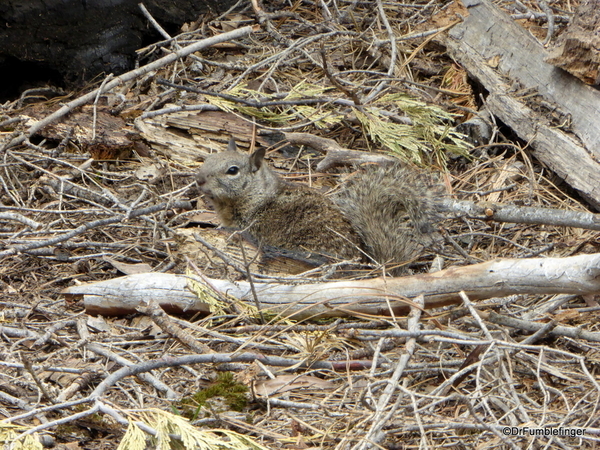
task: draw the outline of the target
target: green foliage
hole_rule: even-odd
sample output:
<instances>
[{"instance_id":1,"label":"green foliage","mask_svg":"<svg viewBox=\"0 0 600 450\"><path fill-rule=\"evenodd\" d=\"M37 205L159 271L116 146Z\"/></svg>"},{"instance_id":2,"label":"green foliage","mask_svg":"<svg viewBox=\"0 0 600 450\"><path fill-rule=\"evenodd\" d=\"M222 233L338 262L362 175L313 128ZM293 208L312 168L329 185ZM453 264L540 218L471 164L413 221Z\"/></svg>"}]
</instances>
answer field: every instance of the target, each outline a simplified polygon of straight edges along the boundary
<instances>
[{"instance_id":1,"label":"green foliage","mask_svg":"<svg viewBox=\"0 0 600 450\"><path fill-rule=\"evenodd\" d=\"M454 116L438 106L431 105L403 93L394 93L381 96L371 104L353 109L367 137L378 145L388 149L399 159L422 166L434 164L445 166L448 153L469 157L470 144L464 140L465 136L451 129L449 124ZM313 105L282 105L257 108L217 97L210 97L209 102L218 106L225 111L240 113L277 126L293 124L304 122L318 128L328 128L341 122L344 117L340 114L338 105L324 103ZM325 98L328 89L305 82L301 82L293 88L284 100L292 102L299 99L316 98ZM237 86L226 94L242 99L266 101L277 100L276 96L258 92L242 86ZM394 112L399 111L410 120L410 124L393 121L385 111Z\"/></svg>"},{"instance_id":2,"label":"green foliage","mask_svg":"<svg viewBox=\"0 0 600 450\"><path fill-rule=\"evenodd\" d=\"M248 392L248 387L235 381L233 373L229 372L219 373L215 382L206 388L199 391L189 398L185 399L180 402L181 412L183 416L190 418L194 420L197 416L202 406L206 405L207 400L214 398L222 398L229 409L236 411L242 411L247 405L248 400L245 394Z\"/></svg>"},{"instance_id":3,"label":"green foliage","mask_svg":"<svg viewBox=\"0 0 600 450\"><path fill-rule=\"evenodd\" d=\"M226 111L231 112L237 112L278 126L285 125L299 120L308 121L319 128L324 128L340 122L344 116L331 110L324 109L318 105L283 105L258 108L233 102L219 97L209 97L208 101ZM320 98L327 89L304 81L293 87L286 97L282 99L275 96L263 93L241 86L237 86L226 93L241 99L259 101L264 102L274 100L293 102L295 100L309 98Z\"/></svg>"},{"instance_id":4,"label":"green foliage","mask_svg":"<svg viewBox=\"0 0 600 450\"><path fill-rule=\"evenodd\" d=\"M395 155L401 159L421 166L436 163L445 167L448 152L469 158L469 150L472 146L464 140L465 136L450 129L448 122L454 117L437 106L424 103L405 94L397 93L383 96L373 104L379 107L394 107L392 109L400 109L412 123L411 125L393 122L388 118L377 107L364 108L355 112L367 135L375 142L389 149Z\"/></svg>"}]
</instances>

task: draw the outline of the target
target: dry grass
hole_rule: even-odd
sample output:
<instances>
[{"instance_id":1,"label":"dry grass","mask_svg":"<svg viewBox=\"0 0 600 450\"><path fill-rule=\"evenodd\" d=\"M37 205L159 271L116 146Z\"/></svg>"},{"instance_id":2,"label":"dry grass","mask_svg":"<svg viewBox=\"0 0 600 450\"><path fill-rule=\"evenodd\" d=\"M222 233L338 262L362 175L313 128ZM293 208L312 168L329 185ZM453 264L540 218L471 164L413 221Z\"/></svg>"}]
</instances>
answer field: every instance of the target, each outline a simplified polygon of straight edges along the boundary
<instances>
[{"instance_id":1,"label":"dry grass","mask_svg":"<svg viewBox=\"0 0 600 450\"><path fill-rule=\"evenodd\" d=\"M432 129L420 122L421 131L396 148L405 159L439 169L446 165L445 184L456 198L578 210L587 209L562 183L528 157L520 143L503 140L476 151L477 158L468 159L447 153L453 143L439 138L449 113L463 113L476 102L459 69L433 44L423 46L433 13L443 14L437 2L417 2L404 8L384 1L385 14L398 38L395 54L391 53L386 29L375 2L338 2L339 11L302 5L263 16L264 28L236 45L213 48L169 66L122 89L124 104L100 104L101 111L115 110L133 136L129 146L103 146L89 140L77 126L43 132L17 147L3 148L0 172L0 305L2 310L0 380L0 416L12 420L32 409L35 413L14 422L23 426L12 435L61 418L66 422L44 430L58 442L91 449L116 448L126 428L118 419L143 420L145 408L181 413L183 407L168 395L183 399L210 385L221 371L235 371L239 382L249 386L248 402L238 413L218 400L199 407L193 420L198 429L226 428L247 435L269 448L359 449L374 441L384 448L597 448L600 437L600 342L546 334L536 335L485 320L489 311L525 320L599 331L600 308L576 296L521 296L483 301L471 309L464 305L406 317L307 323L273 322L264 325L247 314L232 313L186 321L165 318L161 330L147 315L94 319L85 315L81 304L58 293L71 284L112 278L121 275L106 257L125 263L148 263L155 271L186 270L173 236L194 214L183 209L193 190L194 161L169 160L169 150L138 145L132 118L170 105L214 104L256 123L261 130L295 129L335 139L345 148L376 150L386 141L374 139L348 103L354 96L366 100L371 92L401 92L429 105L444 105L446 115ZM450 246L443 249L445 267L501 257L560 256L599 252L598 232L558 227L502 224L462 219L442 223L463 253ZM131 376L120 379L101 396L101 404L117 411L113 416L104 408L84 417L96 403L88 397L106 377L121 367L200 353L198 348L221 355L248 352L297 362L291 367L237 361L166 366L151 372L162 384ZM0 148L26 128L25 115L41 117L57 108L50 102L25 106L15 102L1 106L0 119L20 118L0 129ZM272 164L319 185L335 184L336 179L312 173L319 156L306 151L294 159L272 152ZM239 104L222 97L174 90L156 82L160 78L215 93L227 93L261 101L288 100L291 104L258 107ZM587 430L584 436L540 436L504 434L505 427ZM257 16L248 8L212 23L213 29L242 26ZM419 122L419 117L388 101L379 107L391 125L400 116ZM228 138L222 130L193 137L202 145L217 147ZM270 377L286 387L266 398L254 392ZM145 59L163 55L158 45L139 51ZM2 215L13 212L38 223L35 227ZM423 329L422 337L398 337L397 331ZM147 181L135 171L151 167L158 173ZM292 104L298 97L322 100L309 106ZM342 362L335 370L317 366L321 361ZM262 90L295 95L257 97ZM426 255L415 270L427 268L433 256ZM140 215L131 212L161 204L160 208ZM188 41L203 37L198 29L185 37ZM320 68L321 50L326 55L327 69ZM77 407L65 403L88 398ZM8 430L0 421L0 437ZM395 70L387 75L393 57Z\"/></svg>"}]
</instances>

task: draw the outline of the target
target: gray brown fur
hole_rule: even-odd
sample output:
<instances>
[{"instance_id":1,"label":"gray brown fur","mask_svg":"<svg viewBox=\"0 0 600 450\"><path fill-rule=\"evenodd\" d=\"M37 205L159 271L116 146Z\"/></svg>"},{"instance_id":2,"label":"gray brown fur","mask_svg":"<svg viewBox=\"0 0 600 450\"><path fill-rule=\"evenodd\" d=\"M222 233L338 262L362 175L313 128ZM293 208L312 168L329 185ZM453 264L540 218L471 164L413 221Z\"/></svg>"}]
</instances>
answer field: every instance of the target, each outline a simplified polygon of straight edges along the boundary
<instances>
[{"instance_id":1,"label":"gray brown fur","mask_svg":"<svg viewBox=\"0 0 600 450\"><path fill-rule=\"evenodd\" d=\"M396 164L387 167L371 166L362 173L352 178L343 188L335 200L339 207L350 220L352 226L360 235L364 251L379 263L395 266L404 264L416 258L421 252L424 244L431 243L435 222L439 220L439 200L443 198L441 187L427 174Z\"/></svg>"},{"instance_id":2,"label":"gray brown fur","mask_svg":"<svg viewBox=\"0 0 600 450\"><path fill-rule=\"evenodd\" d=\"M361 240L341 211L331 200L315 190L302 185L292 184L280 179L264 162L264 148L249 156L235 151L235 143L231 142L228 151L210 156L204 163L197 175L197 182L201 190L213 204L222 224L229 227L245 230L262 244L298 251L306 251L349 259L361 257L360 247ZM227 174L233 167L237 167L237 174Z\"/></svg>"},{"instance_id":3,"label":"gray brown fur","mask_svg":"<svg viewBox=\"0 0 600 450\"><path fill-rule=\"evenodd\" d=\"M246 231L262 244L297 251L306 251L348 259L364 259L365 252L377 262L399 264L414 258L418 253L435 217L435 197L424 179L412 171L396 166L386 169L371 170L346 185L334 202L318 191L305 186L287 182L279 178L264 162L264 149L259 149L250 156L237 152L235 143L231 141L228 151L208 157L197 175L197 182L201 190L212 203L223 225Z\"/></svg>"}]
</instances>

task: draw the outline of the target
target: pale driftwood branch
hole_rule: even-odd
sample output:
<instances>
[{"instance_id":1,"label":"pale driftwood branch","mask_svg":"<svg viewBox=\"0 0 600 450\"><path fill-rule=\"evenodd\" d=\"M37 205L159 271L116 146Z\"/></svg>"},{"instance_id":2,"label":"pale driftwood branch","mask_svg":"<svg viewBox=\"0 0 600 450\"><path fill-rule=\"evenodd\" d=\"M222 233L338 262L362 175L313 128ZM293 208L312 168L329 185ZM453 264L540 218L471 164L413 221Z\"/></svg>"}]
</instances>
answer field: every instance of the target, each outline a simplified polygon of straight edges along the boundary
<instances>
[{"instance_id":1,"label":"pale driftwood branch","mask_svg":"<svg viewBox=\"0 0 600 450\"><path fill-rule=\"evenodd\" d=\"M17 213L8 212L0 213L0 220L15 221L20 222L30 227L35 230L42 226L40 223L30 219L22 215Z\"/></svg>"},{"instance_id":2,"label":"pale driftwood branch","mask_svg":"<svg viewBox=\"0 0 600 450\"><path fill-rule=\"evenodd\" d=\"M192 53L219 43L234 39L240 38L249 34L253 31L253 26L247 26L208 38L204 39L165 56L144 66L126 73L117 77L108 83L102 89L106 91L110 90L129 81L142 76L152 71L169 64ZM36 122L28 129L26 133L13 139L6 147L7 148L20 144L44 127L70 112L77 107L81 106L93 100L96 96L99 88L74 100L66 104L59 109L42 120Z\"/></svg>"},{"instance_id":3,"label":"pale driftwood branch","mask_svg":"<svg viewBox=\"0 0 600 450\"><path fill-rule=\"evenodd\" d=\"M489 202L482 202L458 201L448 199L443 202L443 207L445 211L463 215L473 219L490 220L501 222L535 224L574 227L593 230L600 230L600 214L595 214L587 212L572 211L550 208L529 207L512 205Z\"/></svg>"},{"instance_id":4,"label":"pale driftwood branch","mask_svg":"<svg viewBox=\"0 0 600 450\"><path fill-rule=\"evenodd\" d=\"M534 149L534 155L600 208L600 128L597 123L597 113L600 109L600 93L571 75L545 62L548 53L533 36L487 0L465 0L469 14L462 23L453 28L444 42L451 56L457 61L491 93L486 102L490 111L512 129ZM548 121L547 116L539 114L515 98L520 95L510 90L512 85L518 85L525 90L530 89L540 94L547 101L552 103L572 121L572 130L583 144L579 143ZM488 63L491 59L499 60L498 71ZM507 75L512 82L506 82Z\"/></svg>"},{"instance_id":5,"label":"pale driftwood branch","mask_svg":"<svg viewBox=\"0 0 600 450\"><path fill-rule=\"evenodd\" d=\"M133 362L111 351L110 349L103 345L95 343L85 343L85 348L90 351L106 358L109 360L126 367L134 365ZM160 392L164 393L168 399L173 399L177 398L176 392L154 375L145 373L138 375L140 379L152 386Z\"/></svg>"},{"instance_id":6,"label":"pale driftwood branch","mask_svg":"<svg viewBox=\"0 0 600 450\"><path fill-rule=\"evenodd\" d=\"M314 317L335 317L357 315L390 315L389 304L394 314L405 314L413 303L404 299L415 298L421 294L425 296L425 308L434 308L462 302L459 294L462 290L472 300L476 300L518 294L592 294L600 291L600 253L562 258L500 259L474 265L450 268L434 273L395 278L346 281L297 285L270 283L254 283L265 314L292 316L298 319ZM208 311L208 307L187 289L186 276L157 273L133 275L101 282L66 288L63 293L67 295L83 295L86 311L90 314L103 314L107 315L131 313L148 298L154 298L166 311L193 314L199 311ZM213 288L245 302L253 302L249 283L208 279Z\"/></svg>"},{"instance_id":7,"label":"pale driftwood branch","mask_svg":"<svg viewBox=\"0 0 600 450\"><path fill-rule=\"evenodd\" d=\"M284 132L285 139L294 145L305 145L323 153L326 153L330 151L342 151L347 149L340 146L335 140L314 135L309 133L293 132Z\"/></svg>"},{"instance_id":8,"label":"pale driftwood branch","mask_svg":"<svg viewBox=\"0 0 600 450\"><path fill-rule=\"evenodd\" d=\"M71 423L77 419L81 419L94 414L100 410L98 401L96 404L89 409L79 412L73 414L66 417L61 417L58 419L51 421L46 421L34 427L30 428L18 435L13 438L13 442L17 442L26 436L31 435L35 433L39 433L44 430L51 428L55 426L63 425L67 423Z\"/></svg>"},{"instance_id":9,"label":"pale driftwood branch","mask_svg":"<svg viewBox=\"0 0 600 450\"><path fill-rule=\"evenodd\" d=\"M380 164L384 164L393 162L398 160L396 158L382 154L371 153L348 149L340 146L335 140L321 137L308 133L299 133L285 132L284 135L287 141L295 145L305 145L313 149L325 154L325 158L317 165L317 171L324 171L337 166L342 165L358 164L368 162Z\"/></svg>"},{"instance_id":10,"label":"pale driftwood branch","mask_svg":"<svg viewBox=\"0 0 600 450\"><path fill-rule=\"evenodd\" d=\"M317 170L322 172L340 166L344 166L357 165L365 163L388 164L398 160L396 158L382 154L370 153L362 151L350 150L344 150L340 151L329 151L326 155L324 159L317 164Z\"/></svg>"}]
</instances>

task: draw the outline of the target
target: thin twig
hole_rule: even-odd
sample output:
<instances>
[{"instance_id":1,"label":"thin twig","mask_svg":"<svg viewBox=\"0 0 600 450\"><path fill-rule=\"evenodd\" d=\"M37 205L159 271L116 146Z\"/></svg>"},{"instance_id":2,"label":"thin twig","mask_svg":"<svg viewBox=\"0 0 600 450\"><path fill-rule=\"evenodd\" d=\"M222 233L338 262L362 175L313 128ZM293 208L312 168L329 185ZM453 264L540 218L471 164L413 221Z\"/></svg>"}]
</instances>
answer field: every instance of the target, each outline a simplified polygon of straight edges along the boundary
<instances>
[{"instance_id":1,"label":"thin twig","mask_svg":"<svg viewBox=\"0 0 600 450\"><path fill-rule=\"evenodd\" d=\"M91 141L95 143L96 135L97 113L97 107L99 99L101 95L104 91L106 85L113 77L112 73L105 77L100 86L97 90L97 93L94 100L93 107L92 133L92 137Z\"/></svg>"},{"instance_id":2,"label":"thin twig","mask_svg":"<svg viewBox=\"0 0 600 450\"><path fill-rule=\"evenodd\" d=\"M139 3L138 6L143 14L157 31L166 39L169 40L173 38L162 28L162 27L154 18L148 11L143 3Z\"/></svg>"},{"instance_id":3,"label":"thin twig","mask_svg":"<svg viewBox=\"0 0 600 450\"><path fill-rule=\"evenodd\" d=\"M124 220L124 216L119 215L112 217L98 220L86 223L70 231L46 240L32 242L28 244L16 246L0 252L0 258L12 255L34 249L53 245L65 241L81 234L91 229L107 225L118 223ZM170 204L165 203L137 210L131 212L130 218L134 218L160 211L166 208L181 208L190 209L190 202L174 202Z\"/></svg>"},{"instance_id":4,"label":"thin twig","mask_svg":"<svg viewBox=\"0 0 600 450\"><path fill-rule=\"evenodd\" d=\"M538 4L546 16L547 22L548 27L546 36L543 42L544 45L547 45L551 40L554 35L555 29L555 20L554 15L546 0L537 0Z\"/></svg>"},{"instance_id":5,"label":"thin twig","mask_svg":"<svg viewBox=\"0 0 600 450\"><path fill-rule=\"evenodd\" d=\"M412 337L407 340L405 347L405 351L399 359L393 374L387 382L386 386L383 393L380 397L376 406L376 410L373 415L371 427L363 438L353 448L357 450L362 450L367 448L372 443L378 443L383 437L379 432L387 423L390 418L395 414L396 410L399 406L399 401L384 414L384 413L398 384L398 382L414 353L416 346L416 338ZM420 307L412 307L408 319L408 332L415 333L419 331L419 323L424 302L424 297L420 296L413 300Z\"/></svg>"},{"instance_id":6,"label":"thin twig","mask_svg":"<svg viewBox=\"0 0 600 450\"><path fill-rule=\"evenodd\" d=\"M259 298L257 294L250 268L253 261L248 261L246 255L244 243L242 237L238 235L238 241L246 271L247 278L250 285L251 290L252 294L261 322L263 325L267 323L263 313ZM258 255L258 252L253 259L255 260Z\"/></svg>"}]
</instances>

